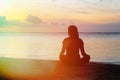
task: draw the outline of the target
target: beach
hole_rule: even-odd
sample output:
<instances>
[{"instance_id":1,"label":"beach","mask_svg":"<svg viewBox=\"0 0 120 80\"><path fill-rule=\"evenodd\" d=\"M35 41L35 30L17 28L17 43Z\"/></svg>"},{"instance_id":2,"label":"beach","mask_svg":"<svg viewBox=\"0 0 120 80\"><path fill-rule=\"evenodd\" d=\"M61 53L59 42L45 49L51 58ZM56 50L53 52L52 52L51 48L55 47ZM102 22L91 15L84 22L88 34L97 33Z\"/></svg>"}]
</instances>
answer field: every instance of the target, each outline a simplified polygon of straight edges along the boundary
<instances>
[{"instance_id":1,"label":"beach","mask_svg":"<svg viewBox=\"0 0 120 80\"><path fill-rule=\"evenodd\" d=\"M120 80L120 65L116 64L113 64L101 62L91 62L85 65L78 66L74 66L66 65L59 64L59 61L55 60L46 60L28 59L6 58L0 58L0 80Z\"/></svg>"}]
</instances>

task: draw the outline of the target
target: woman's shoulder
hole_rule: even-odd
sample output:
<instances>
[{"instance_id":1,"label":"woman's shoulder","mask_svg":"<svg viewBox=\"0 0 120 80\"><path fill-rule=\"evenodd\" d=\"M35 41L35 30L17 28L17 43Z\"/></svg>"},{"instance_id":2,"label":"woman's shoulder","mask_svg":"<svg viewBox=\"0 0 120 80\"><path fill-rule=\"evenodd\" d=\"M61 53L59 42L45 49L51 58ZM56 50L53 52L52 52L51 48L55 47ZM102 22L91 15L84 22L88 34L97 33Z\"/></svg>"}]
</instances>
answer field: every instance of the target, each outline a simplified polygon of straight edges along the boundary
<instances>
[{"instance_id":1,"label":"woman's shoulder","mask_svg":"<svg viewBox=\"0 0 120 80\"><path fill-rule=\"evenodd\" d=\"M78 38L79 40L83 42L84 41L80 38Z\"/></svg>"},{"instance_id":2,"label":"woman's shoulder","mask_svg":"<svg viewBox=\"0 0 120 80\"><path fill-rule=\"evenodd\" d=\"M80 37L79 40L80 44L82 44L83 46L84 43L82 39Z\"/></svg>"},{"instance_id":3,"label":"woman's shoulder","mask_svg":"<svg viewBox=\"0 0 120 80\"><path fill-rule=\"evenodd\" d=\"M66 38L64 38L63 42L69 40L71 38L68 37Z\"/></svg>"},{"instance_id":4,"label":"woman's shoulder","mask_svg":"<svg viewBox=\"0 0 120 80\"><path fill-rule=\"evenodd\" d=\"M84 41L80 38L75 38L67 37L66 39L65 37L63 41L74 40L72 39L77 40L82 42Z\"/></svg>"}]
</instances>

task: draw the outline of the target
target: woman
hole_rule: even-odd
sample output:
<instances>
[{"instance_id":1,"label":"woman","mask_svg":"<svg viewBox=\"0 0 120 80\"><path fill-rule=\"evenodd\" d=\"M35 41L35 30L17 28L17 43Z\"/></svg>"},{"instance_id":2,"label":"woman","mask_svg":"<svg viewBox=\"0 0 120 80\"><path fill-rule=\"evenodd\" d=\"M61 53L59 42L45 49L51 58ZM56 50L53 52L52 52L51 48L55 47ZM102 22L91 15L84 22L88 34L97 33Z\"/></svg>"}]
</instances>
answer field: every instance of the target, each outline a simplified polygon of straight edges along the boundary
<instances>
[{"instance_id":1,"label":"woman","mask_svg":"<svg viewBox=\"0 0 120 80\"><path fill-rule=\"evenodd\" d=\"M68 33L69 37L65 38L63 41L63 46L59 57L61 62L68 64L85 64L89 62L90 58L91 57L87 54L86 53L84 49L84 44L82 40L82 39L79 38L79 35L77 27L74 25L70 25L68 28ZM80 53L79 55L79 50L80 50L83 57L81 57ZM66 55L65 53L66 51Z\"/></svg>"}]
</instances>

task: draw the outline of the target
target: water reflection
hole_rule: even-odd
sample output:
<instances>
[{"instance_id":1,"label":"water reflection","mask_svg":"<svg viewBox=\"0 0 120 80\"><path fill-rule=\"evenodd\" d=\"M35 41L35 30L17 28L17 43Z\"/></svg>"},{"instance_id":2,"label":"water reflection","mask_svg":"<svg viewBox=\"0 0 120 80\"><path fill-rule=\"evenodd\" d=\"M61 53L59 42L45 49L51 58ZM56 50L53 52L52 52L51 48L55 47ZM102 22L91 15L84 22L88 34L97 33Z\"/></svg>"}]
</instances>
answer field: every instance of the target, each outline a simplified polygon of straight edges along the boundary
<instances>
[{"instance_id":1,"label":"water reflection","mask_svg":"<svg viewBox=\"0 0 120 80\"><path fill-rule=\"evenodd\" d=\"M58 59L58 56L62 45L61 42L64 38L65 37L67 36L66 33L48 34L44 33L45 34L35 33L23 33L1 34L0 32L0 57L9 57L22 58L26 58L43 59ZM81 33L80 35L84 41L85 42L85 46L86 52L90 54L92 56L91 60L94 61L116 62L120 61L120 54L119 56L120 48L120 34L114 34L109 35L105 34L87 34Z\"/></svg>"}]
</instances>

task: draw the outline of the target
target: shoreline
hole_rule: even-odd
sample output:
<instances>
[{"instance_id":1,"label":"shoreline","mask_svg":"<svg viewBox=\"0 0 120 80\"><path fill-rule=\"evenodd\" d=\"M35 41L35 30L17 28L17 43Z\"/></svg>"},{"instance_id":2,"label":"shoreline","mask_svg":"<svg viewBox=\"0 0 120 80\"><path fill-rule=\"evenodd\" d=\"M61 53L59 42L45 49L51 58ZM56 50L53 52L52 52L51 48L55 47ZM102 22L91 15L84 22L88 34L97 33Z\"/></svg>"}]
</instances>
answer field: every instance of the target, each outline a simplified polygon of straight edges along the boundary
<instances>
[{"instance_id":1,"label":"shoreline","mask_svg":"<svg viewBox=\"0 0 120 80\"><path fill-rule=\"evenodd\" d=\"M114 64L105 63L101 62L91 62L83 66L69 66L61 65L57 66L58 62L57 60L44 60L28 59L24 59L8 58L0 58L0 72L1 70L0 76L0 80L2 79L5 80L17 80L15 79L24 80L49 80L51 77L51 80L74 80L80 80L78 79L85 80L120 80L120 65Z\"/></svg>"}]
</instances>

